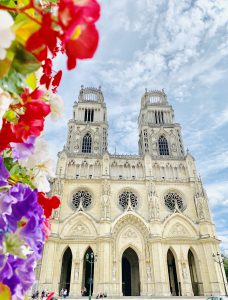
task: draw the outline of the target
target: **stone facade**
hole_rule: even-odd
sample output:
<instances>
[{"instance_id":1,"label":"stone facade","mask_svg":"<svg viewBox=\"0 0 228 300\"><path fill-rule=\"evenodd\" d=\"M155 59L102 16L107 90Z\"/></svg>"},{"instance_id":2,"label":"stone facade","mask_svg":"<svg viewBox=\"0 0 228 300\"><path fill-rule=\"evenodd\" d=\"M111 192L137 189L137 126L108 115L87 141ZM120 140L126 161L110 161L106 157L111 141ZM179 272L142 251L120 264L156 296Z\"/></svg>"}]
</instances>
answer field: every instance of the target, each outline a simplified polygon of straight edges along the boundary
<instances>
[{"instance_id":1,"label":"stone facade","mask_svg":"<svg viewBox=\"0 0 228 300\"><path fill-rule=\"evenodd\" d=\"M198 295L209 295L217 293L224 293L222 275L218 265L213 259L212 254L219 251L219 244L209 210L207 195L197 174L194 159L189 152L185 153L181 135L181 126L174 121L174 111L168 102L164 91L145 91L141 101L141 107L138 120L139 130L139 155L114 155L109 153L107 149L108 124L106 107L101 89L81 87L78 100L73 106L73 117L68 124L68 134L66 146L58 155L56 175L51 192L60 196L62 205L53 215L52 234L45 246L39 274L39 288L58 291L62 288L67 288L71 296L79 296L83 287L89 288L90 271L93 277L92 284L93 294L104 292L111 296L134 295L160 296L181 295L187 296ZM92 253L97 255L93 266L86 261L86 255Z\"/></svg>"}]
</instances>

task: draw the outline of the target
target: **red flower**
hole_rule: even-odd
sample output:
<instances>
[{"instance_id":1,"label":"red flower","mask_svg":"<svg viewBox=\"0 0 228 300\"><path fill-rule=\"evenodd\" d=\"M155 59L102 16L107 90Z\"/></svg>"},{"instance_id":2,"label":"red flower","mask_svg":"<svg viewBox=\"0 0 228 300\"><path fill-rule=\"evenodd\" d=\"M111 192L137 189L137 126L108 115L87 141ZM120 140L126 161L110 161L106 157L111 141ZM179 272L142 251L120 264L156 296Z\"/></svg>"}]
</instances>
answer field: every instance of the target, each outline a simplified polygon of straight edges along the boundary
<instances>
[{"instance_id":1,"label":"red flower","mask_svg":"<svg viewBox=\"0 0 228 300\"><path fill-rule=\"evenodd\" d=\"M60 69L53 78L52 84L54 87L58 87L60 83L62 75L62 71Z\"/></svg>"},{"instance_id":2,"label":"red flower","mask_svg":"<svg viewBox=\"0 0 228 300\"><path fill-rule=\"evenodd\" d=\"M12 129L13 128L13 124L9 123L4 119L3 118L3 123L2 128L0 131L0 152L7 148L11 148L10 145L11 142L19 143L23 141L21 136L17 137L16 136Z\"/></svg>"},{"instance_id":3,"label":"red flower","mask_svg":"<svg viewBox=\"0 0 228 300\"><path fill-rule=\"evenodd\" d=\"M65 46L66 50L66 53L68 57L67 66L69 70L73 69L76 65L76 60L79 59L84 59L93 57L94 54L98 45L99 36L96 28L95 25L91 24L86 26L81 26L81 32L80 36L76 39L67 41Z\"/></svg>"},{"instance_id":4,"label":"red flower","mask_svg":"<svg viewBox=\"0 0 228 300\"><path fill-rule=\"evenodd\" d=\"M40 84L45 84L45 85L48 90L51 83L52 77L51 75L52 71L52 60L48 58L48 59L45 60L45 62L42 66L43 70L43 74L40 80Z\"/></svg>"},{"instance_id":5,"label":"red flower","mask_svg":"<svg viewBox=\"0 0 228 300\"><path fill-rule=\"evenodd\" d=\"M25 116L22 116L17 124L16 124L12 126L12 130L16 138L17 139L21 138L23 142L25 142L29 136L35 136L35 137L39 136L42 131L43 131L44 125L44 119L29 119L23 117Z\"/></svg>"},{"instance_id":6,"label":"red flower","mask_svg":"<svg viewBox=\"0 0 228 300\"><path fill-rule=\"evenodd\" d=\"M31 52L36 56L39 61L42 61L47 54L47 47L55 57L56 53L57 47L57 39L59 35L58 31L54 30L52 27L52 17L50 12L43 14L42 17L41 26L39 30L32 34L29 38L26 43L26 49Z\"/></svg>"},{"instance_id":7,"label":"red flower","mask_svg":"<svg viewBox=\"0 0 228 300\"><path fill-rule=\"evenodd\" d=\"M50 112L50 105L42 100L37 100L27 103L25 106L26 110L24 115L21 117L24 117L24 119L28 119L29 120L45 118Z\"/></svg>"},{"instance_id":8,"label":"red flower","mask_svg":"<svg viewBox=\"0 0 228 300\"><path fill-rule=\"evenodd\" d=\"M60 204L60 200L57 196L53 196L50 198L46 197L46 195L42 192L38 192L38 201L40 205L41 205L44 210L44 214L48 219L51 216L52 212L52 210L58 208Z\"/></svg>"},{"instance_id":9,"label":"red flower","mask_svg":"<svg viewBox=\"0 0 228 300\"><path fill-rule=\"evenodd\" d=\"M40 90L37 87L33 92L29 93L29 89L27 88L26 87L24 91L21 95L21 97L23 101L23 103L31 102L33 100L40 100L44 94L44 91Z\"/></svg>"}]
</instances>

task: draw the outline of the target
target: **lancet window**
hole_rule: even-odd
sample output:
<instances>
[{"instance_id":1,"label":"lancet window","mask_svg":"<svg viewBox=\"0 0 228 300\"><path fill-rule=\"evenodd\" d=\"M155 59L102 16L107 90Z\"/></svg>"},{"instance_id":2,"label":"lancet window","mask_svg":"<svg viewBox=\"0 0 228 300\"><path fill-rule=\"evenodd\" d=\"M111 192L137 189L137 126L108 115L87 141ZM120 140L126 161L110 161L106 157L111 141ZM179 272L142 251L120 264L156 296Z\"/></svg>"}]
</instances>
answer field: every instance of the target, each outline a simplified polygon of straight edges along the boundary
<instances>
[{"instance_id":1,"label":"lancet window","mask_svg":"<svg viewBox=\"0 0 228 300\"><path fill-rule=\"evenodd\" d=\"M83 137L82 146L82 152L85 153L91 153L92 143L92 139L90 133L88 133Z\"/></svg>"},{"instance_id":2,"label":"lancet window","mask_svg":"<svg viewBox=\"0 0 228 300\"><path fill-rule=\"evenodd\" d=\"M84 120L86 122L93 122L94 120L94 109L85 109Z\"/></svg>"},{"instance_id":3,"label":"lancet window","mask_svg":"<svg viewBox=\"0 0 228 300\"><path fill-rule=\"evenodd\" d=\"M159 151L160 155L169 155L169 152L168 143L165 137L163 136L162 135L159 139L158 143L159 145Z\"/></svg>"}]
</instances>

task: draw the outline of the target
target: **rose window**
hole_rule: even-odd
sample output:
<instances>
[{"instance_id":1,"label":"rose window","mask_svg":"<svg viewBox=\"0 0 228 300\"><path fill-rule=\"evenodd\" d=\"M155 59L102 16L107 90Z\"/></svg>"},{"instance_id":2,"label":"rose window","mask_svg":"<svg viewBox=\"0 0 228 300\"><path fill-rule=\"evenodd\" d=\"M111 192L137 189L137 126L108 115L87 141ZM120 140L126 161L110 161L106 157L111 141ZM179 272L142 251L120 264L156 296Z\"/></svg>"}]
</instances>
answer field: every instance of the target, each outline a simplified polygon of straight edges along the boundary
<instances>
[{"instance_id":1,"label":"rose window","mask_svg":"<svg viewBox=\"0 0 228 300\"><path fill-rule=\"evenodd\" d=\"M125 210L127 208L135 209L136 208L138 204L138 200L135 194L131 192L126 191L122 193L119 197L119 205Z\"/></svg>"},{"instance_id":2,"label":"rose window","mask_svg":"<svg viewBox=\"0 0 228 300\"><path fill-rule=\"evenodd\" d=\"M174 211L176 207L177 208L181 211L183 211L185 209L183 200L180 195L174 192L169 192L164 198L165 202L165 205L170 209L168 210Z\"/></svg>"},{"instance_id":3,"label":"rose window","mask_svg":"<svg viewBox=\"0 0 228 300\"><path fill-rule=\"evenodd\" d=\"M78 209L88 209L92 202L92 198L91 194L87 191L77 191L73 196L72 203L73 209L77 210Z\"/></svg>"}]
</instances>

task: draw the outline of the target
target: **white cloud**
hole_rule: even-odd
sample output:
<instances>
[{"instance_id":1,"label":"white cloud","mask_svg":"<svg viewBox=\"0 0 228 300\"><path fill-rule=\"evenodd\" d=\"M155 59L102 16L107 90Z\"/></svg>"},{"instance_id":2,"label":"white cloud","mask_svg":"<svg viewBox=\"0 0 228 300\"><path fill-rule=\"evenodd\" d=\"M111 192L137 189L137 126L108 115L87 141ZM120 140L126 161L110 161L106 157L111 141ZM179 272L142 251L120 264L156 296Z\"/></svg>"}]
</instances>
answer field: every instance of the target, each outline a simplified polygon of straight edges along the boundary
<instances>
[{"instance_id":1,"label":"white cloud","mask_svg":"<svg viewBox=\"0 0 228 300\"><path fill-rule=\"evenodd\" d=\"M228 205L228 196L227 192L228 188L228 181L225 181L221 182L208 184L204 187L206 187L207 194L210 201L210 205L213 206L227 207Z\"/></svg>"},{"instance_id":2,"label":"white cloud","mask_svg":"<svg viewBox=\"0 0 228 300\"><path fill-rule=\"evenodd\" d=\"M100 46L93 60L79 62L75 72L65 73L61 87L60 92L65 102L66 114L61 124L50 125L47 131L52 147L52 153L59 151L65 142L67 123L72 113L72 106L77 97L81 84L88 86L97 86L102 85L108 110L109 126L109 152L114 152L116 145L118 153L137 153L138 132L137 127L137 117L140 107L140 100L145 88L152 89L158 89L165 88L171 104L175 105L176 120L182 124L184 129L184 143L197 158L196 162L203 177L207 179L207 190L213 209L219 205L224 208L227 204L228 194L227 181L223 179L219 183L218 172L222 171L227 177L228 158L227 123L228 125L227 91L228 54L227 29L228 1L220 0L174 0L170 1L164 0L101 0L102 8L102 15L99 23L100 41ZM59 58L57 65L63 66L66 62Z\"/></svg>"}]
</instances>

